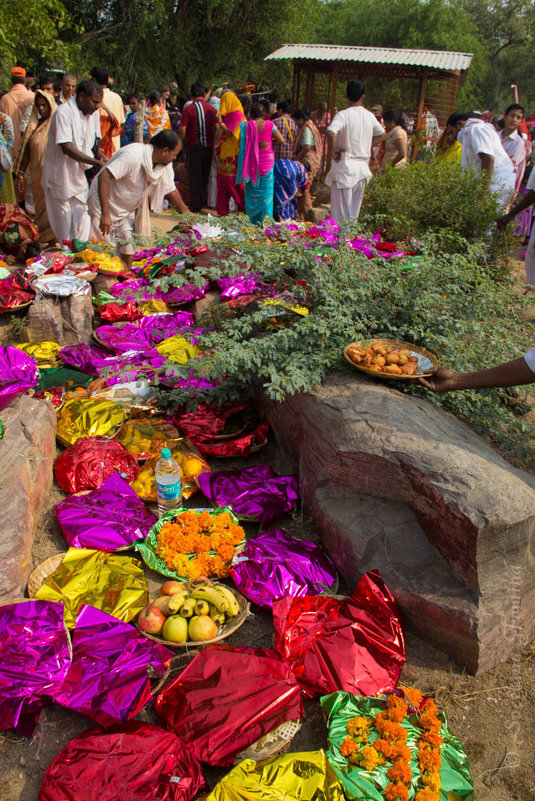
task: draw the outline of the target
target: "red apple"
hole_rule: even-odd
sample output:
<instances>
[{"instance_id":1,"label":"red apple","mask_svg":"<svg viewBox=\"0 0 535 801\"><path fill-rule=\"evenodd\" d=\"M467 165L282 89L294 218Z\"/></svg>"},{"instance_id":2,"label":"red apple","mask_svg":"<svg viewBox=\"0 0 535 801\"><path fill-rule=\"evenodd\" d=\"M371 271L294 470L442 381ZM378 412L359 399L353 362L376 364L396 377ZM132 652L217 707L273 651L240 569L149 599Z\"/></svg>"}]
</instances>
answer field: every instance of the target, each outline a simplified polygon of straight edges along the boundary
<instances>
[{"instance_id":1,"label":"red apple","mask_svg":"<svg viewBox=\"0 0 535 801\"><path fill-rule=\"evenodd\" d=\"M175 594L180 591L184 590L184 583L176 581L166 581L160 588L160 596L165 596L163 595L171 596Z\"/></svg>"},{"instance_id":2,"label":"red apple","mask_svg":"<svg viewBox=\"0 0 535 801\"><path fill-rule=\"evenodd\" d=\"M146 632L153 635L159 635L162 631L166 618L162 611L156 606L152 605L148 605L139 613L138 620L138 624L141 629Z\"/></svg>"},{"instance_id":3,"label":"red apple","mask_svg":"<svg viewBox=\"0 0 535 801\"><path fill-rule=\"evenodd\" d=\"M159 609L166 615L168 614L167 610L168 604L172 596L167 595L163 595L151 601L151 606L155 606Z\"/></svg>"}]
</instances>

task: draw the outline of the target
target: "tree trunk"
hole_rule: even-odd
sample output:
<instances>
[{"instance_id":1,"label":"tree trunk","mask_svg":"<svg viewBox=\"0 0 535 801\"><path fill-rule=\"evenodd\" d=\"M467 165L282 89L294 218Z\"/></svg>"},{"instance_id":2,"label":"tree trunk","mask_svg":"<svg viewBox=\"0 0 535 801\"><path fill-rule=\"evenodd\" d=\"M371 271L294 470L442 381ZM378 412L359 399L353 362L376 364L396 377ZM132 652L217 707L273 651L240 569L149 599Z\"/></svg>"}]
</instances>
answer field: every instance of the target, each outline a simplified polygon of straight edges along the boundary
<instances>
[{"instance_id":1,"label":"tree trunk","mask_svg":"<svg viewBox=\"0 0 535 801\"><path fill-rule=\"evenodd\" d=\"M143 134L145 114L146 103L144 97L141 101L136 115L134 131L134 137L133 141L137 143L143 143L144 139Z\"/></svg>"}]
</instances>

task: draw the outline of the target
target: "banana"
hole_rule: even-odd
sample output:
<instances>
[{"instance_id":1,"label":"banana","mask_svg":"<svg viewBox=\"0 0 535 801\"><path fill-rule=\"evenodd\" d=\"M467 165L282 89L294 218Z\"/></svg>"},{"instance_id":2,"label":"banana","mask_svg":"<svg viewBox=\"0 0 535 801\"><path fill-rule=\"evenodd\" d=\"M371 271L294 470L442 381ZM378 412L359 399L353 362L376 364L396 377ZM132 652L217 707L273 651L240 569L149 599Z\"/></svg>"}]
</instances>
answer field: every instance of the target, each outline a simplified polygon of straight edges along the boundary
<instances>
[{"instance_id":1,"label":"banana","mask_svg":"<svg viewBox=\"0 0 535 801\"><path fill-rule=\"evenodd\" d=\"M209 612L210 616L214 621L218 625L223 625L225 622L225 615L216 608L213 604L209 604Z\"/></svg>"},{"instance_id":2,"label":"banana","mask_svg":"<svg viewBox=\"0 0 535 801\"><path fill-rule=\"evenodd\" d=\"M216 586L202 586L194 589L191 593L191 598L198 600L204 600L214 605L218 610L224 614L226 614L228 609L228 603L226 597L218 591Z\"/></svg>"},{"instance_id":3,"label":"banana","mask_svg":"<svg viewBox=\"0 0 535 801\"><path fill-rule=\"evenodd\" d=\"M210 611L208 602L204 600L198 600L195 605L195 615L202 616L209 615L209 611Z\"/></svg>"},{"instance_id":4,"label":"banana","mask_svg":"<svg viewBox=\"0 0 535 801\"><path fill-rule=\"evenodd\" d=\"M226 586L222 584L218 584L214 587L227 599L227 611L226 613L228 617L234 617L238 615L240 611L240 608L237 600L233 592Z\"/></svg>"},{"instance_id":5,"label":"banana","mask_svg":"<svg viewBox=\"0 0 535 801\"><path fill-rule=\"evenodd\" d=\"M195 612L195 598L191 597L186 599L182 605L179 613L182 617L186 618L190 618L194 616Z\"/></svg>"},{"instance_id":6,"label":"banana","mask_svg":"<svg viewBox=\"0 0 535 801\"><path fill-rule=\"evenodd\" d=\"M187 591L177 593L169 598L167 605L167 615L173 615L178 613L189 596Z\"/></svg>"}]
</instances>

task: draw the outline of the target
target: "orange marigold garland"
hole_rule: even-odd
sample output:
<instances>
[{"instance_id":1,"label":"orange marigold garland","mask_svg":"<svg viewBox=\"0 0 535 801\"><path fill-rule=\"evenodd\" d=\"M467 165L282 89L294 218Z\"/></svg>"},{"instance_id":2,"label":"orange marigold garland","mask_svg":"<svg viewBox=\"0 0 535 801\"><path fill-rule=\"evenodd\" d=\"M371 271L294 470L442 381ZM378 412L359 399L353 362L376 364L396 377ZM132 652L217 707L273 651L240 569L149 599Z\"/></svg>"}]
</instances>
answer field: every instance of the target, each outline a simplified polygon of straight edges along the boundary
<instances>
[{"instance_id":1,"label":"orange marigold garland","mask_svg":"<svg viewBox=\"0 0 535 801\"><path fill-rule=\"evenodd\" d=\"M439 733L442 725L438 715L438 710L433 700L424 698L420 691L412 688L400 687L403 697L396 692L387 694L385 711L375 713L373 724L379 736L369 743L371 720L363 716L355 716L346 723L347 735L340 748L340 753L351 764L365 770L371 770L387 761L392 763L386 773L390 781L384 792L385 801L408 801L412 780L411 751L406 744L408 733L401 723L409 713L422 731L417 750L417 758L420 775L413 801L440 801L440 775L442 738Z\"/></svg>"},{"instance_id":2,"label":"orange marigold garland","mask_svg":"<svg viewBox=\"0 0 535 801\"><path fill-rule=\"evenodd\" d=\"M167 567L175 571L181 578L190 579L202 576L222 578L228 576L229 568L235 553L236 546L241 543L245 536L243 528L234 522L231 515L225 511L218 514L212 514L208 511L195 512L189 509L180 513L171 521L164 522L156 536L157 542L156 554L165 562Z\"/></svg>"}]
</instances>

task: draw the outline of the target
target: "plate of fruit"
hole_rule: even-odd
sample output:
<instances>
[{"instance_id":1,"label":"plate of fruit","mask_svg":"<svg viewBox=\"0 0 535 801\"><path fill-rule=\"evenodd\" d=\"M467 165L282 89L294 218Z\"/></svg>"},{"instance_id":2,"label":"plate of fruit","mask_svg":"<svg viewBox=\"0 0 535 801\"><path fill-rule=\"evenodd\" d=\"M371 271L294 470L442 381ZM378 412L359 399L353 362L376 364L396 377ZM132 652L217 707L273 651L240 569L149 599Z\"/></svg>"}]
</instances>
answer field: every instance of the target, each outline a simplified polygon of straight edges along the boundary
<instances>
[{"instance_id":1,"label":"plate of fruit","mask_svg":"<svg viewBox=\"0 0 535 801\"><path fill-rule=\"evenodd\" d=\"M214 583L204 576L186 583L174 581L166 581L160 588L160 595L151 601L139 614L136 620L136 626L147 638L172 648L197 647L212 644L228 637L240 627L249 615L251 606L238 591L221 583Z\"/></svg>"},{"instance_id":2,"label":"plate of fruit","mask_svg":"<svg viewBox=\"0 0 535 801\"><path fill-rule=\"evenodd\" d=\"M351 365L370 375L381 378L407 380L431 375L433 370L439 363L437 357L425 348L406 342L383 338L363 342L359 341L351 343L344 348L344 356Z\"/></svg>"}]
</instances>

